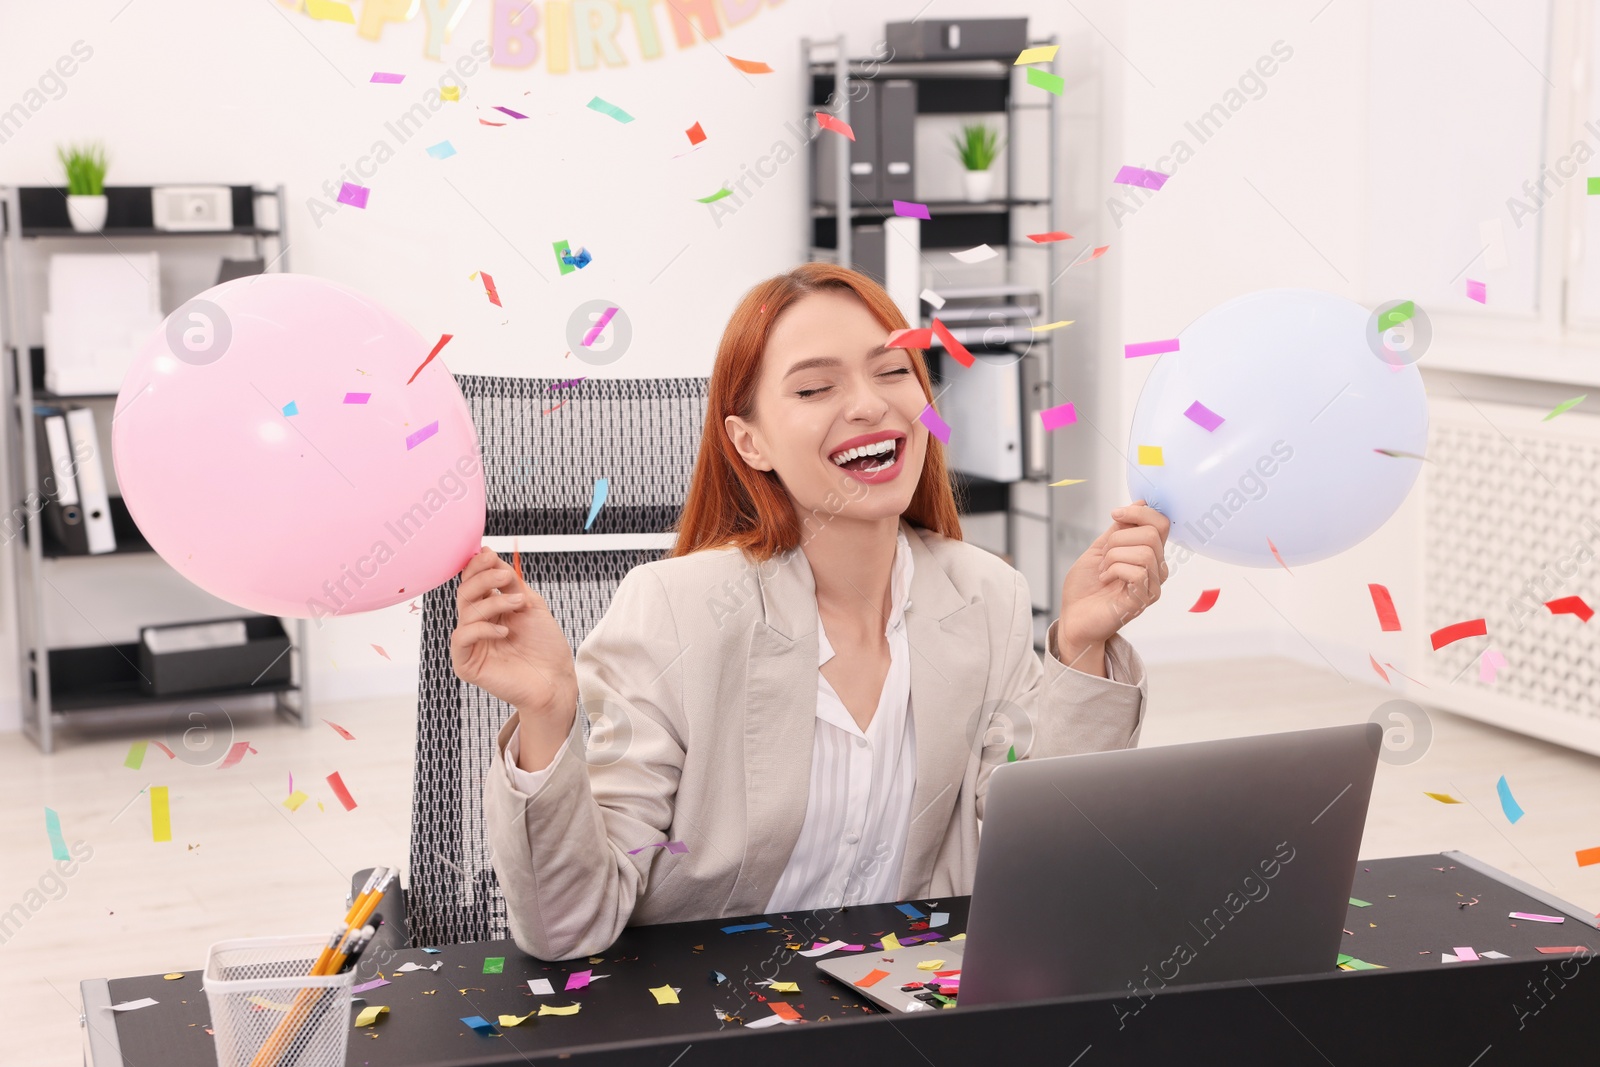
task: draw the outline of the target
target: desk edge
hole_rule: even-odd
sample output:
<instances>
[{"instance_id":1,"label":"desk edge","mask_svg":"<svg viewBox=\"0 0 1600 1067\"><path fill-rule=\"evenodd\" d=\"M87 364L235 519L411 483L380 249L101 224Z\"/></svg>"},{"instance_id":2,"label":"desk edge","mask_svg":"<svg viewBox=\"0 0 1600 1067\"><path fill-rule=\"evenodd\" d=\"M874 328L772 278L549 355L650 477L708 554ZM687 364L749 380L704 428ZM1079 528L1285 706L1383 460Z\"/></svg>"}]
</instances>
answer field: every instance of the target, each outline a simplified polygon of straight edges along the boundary
<instances>
[{"instance_id":1,"label":"desk edge","mask_svg":"<svg viewBox=\"0 0 1600 1067\"><path fill-rule=\"evenodd\" d=\"M117 1032L114 1014L110 1010L109 978L82 979L80 986L82 1005L82 1021L87 1037L87 1067L125 1067ZM105 1017L106 1025L97 1025L96 1020Z\"/></svg>"},{"instance_id":2,"label":"desk edge","mask_svg":"<svg viewBox=\"0 0 1600 1067\"><path fill-rule=\"evenodd\" d=\"M1562 913L1594 929L1600 929L1600 921L1586 910L1540 889L1464 852L1447 850L1440 855L1460 865L1466 866L1519 891L1539 901L1544 905Z\"/></svg>"}]
</instances>

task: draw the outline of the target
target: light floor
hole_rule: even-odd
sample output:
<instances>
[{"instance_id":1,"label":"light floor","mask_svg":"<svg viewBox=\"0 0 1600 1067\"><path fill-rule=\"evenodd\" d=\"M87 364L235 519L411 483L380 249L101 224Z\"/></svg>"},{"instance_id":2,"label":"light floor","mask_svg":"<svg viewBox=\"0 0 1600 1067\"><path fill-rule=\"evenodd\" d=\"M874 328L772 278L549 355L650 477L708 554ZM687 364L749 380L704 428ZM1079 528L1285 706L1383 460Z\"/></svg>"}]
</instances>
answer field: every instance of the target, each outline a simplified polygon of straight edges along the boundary
<instances>
[{"instance_id":1,"label":"light floor","mask_svg":"<svg viewBox=\"0 0 1600 1067\"><path fill-rule=\"evenodd\" d=\"M47 759L19 735L0 738L0 913L20 903L29 918L0 945L0 1017L8 1062L55 1067L82 1063L78 983L84 977L136 975L199 967L210 942L232 937L326 930L339 918L351 872L377 863L406 864L415 707L390 701L322 706L318 711L356 736L348 742L320 722L309 732L263 715L235 717L235 736L259 750L228 771L170 761L152 745L140 771L123 766L134 732L69 741ZM1361 855L1371 857L1461 849L1579 905L1600 910L1600 865L1578 869L1573 851L1600 845L1600 760L1441 712L1433 714L1434 740L1425 757L1408 767L1380 764ZM1260 659L1157 666L1151 669L1151 709L1142 745L1364 721L1386 695L1287 660ZM39 882L53 867L43 818L45 805L58 811L67 841L83 841L94 851L59 885ZM153 843L146 786L170 787L172 842ZM1501 812L1494 783L1506 773L1526 814L1514 827ZM335 800L324 777L338 770L358 805L347 813ZM282 806L290 775L313 799L293 813ZM1467 803L1446 806L1423 795L1425 791L1450 793Z\"/></svg>"}]
</instances>

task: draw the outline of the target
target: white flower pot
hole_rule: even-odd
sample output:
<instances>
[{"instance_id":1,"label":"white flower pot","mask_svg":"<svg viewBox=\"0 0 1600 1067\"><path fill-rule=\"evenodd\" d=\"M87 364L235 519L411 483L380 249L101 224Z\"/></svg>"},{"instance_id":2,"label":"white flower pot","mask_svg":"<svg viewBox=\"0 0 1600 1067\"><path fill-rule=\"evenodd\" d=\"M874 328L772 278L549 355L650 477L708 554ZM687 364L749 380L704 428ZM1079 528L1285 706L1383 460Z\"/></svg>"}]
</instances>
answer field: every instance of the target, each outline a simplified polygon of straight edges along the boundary
<instances>
[{"instance_id":1,"label":"white flower pot","mask_svg":"<svg viewBox=\"0 0 1600 1067\"><path fill-rule=\"evenodd\" d=\"M968 202L981 202L989 200L993 185L993 172L988 170L978 171L968 170L964 172L965 198Z\"/></svg>"},{"instance_id":2,"label":"white flower pot","mask_svg":"<svg viewBox=\"0 0 1600 1067\"><path fill-rule=\"evenodd\" d=\"M98 232L103 228L107 215L108 202L105 195L69 195L67 199L68 213L74 230L81 232Z\"/></svg>"}]
</instances>

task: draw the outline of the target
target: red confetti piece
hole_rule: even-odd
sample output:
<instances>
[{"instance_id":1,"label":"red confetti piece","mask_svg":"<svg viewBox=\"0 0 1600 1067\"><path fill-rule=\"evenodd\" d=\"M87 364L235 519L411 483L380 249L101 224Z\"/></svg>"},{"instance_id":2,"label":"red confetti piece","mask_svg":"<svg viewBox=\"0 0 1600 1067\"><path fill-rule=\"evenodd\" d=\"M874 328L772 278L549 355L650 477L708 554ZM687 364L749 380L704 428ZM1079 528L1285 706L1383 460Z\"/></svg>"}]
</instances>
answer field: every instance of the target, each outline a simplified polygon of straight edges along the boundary
<instances>
[{"instance_id":1,"label":"red confetti piece","mask_svg":"<svg viewBox=\"0 0 1600 1067\"><path fill-rule=\"evenodd\" d=\"M166 745L159 741L149 742L162 751L169 759L175 758L175 754Z\"/></svg>"},{"instance_id":2,"label":"red confetti piece","mask_svg":"<svg viewBox=\"0 0 1600 1067\"><path fill-rule=\"evenodd\" d=\"M974 358L966 348L958 341L944 324L938 318L932 319L931 332L938 337L949 353L964 367L970 368L975 362Z\"/></svg>"},{"instance_id":3,"label":"red confetti piece","mask_svg":"<svg viewBox=\"0 0 1600 1067\"><path fill-rule=\"evenodd\" d=\"M371 647L386 659L390 659L390 658L386 651L380 646L376 644L372 644Z\"/></svg>"},{"instance_id":4,"label":"red confetti piece","mask_svg":"<svg viewBox=\"0 0 1600 1067\"><path fill-rule=\"evenodd\" d=\"M1383 680L1387 684L1391 682L1388 675L1379 664L1374 657L1369 654L1369 661L1373 669Z\"/></svg>"},{"instance_id":5,"label":"red confetti piece","mask_svg":"<svg viewBox=\"0 0 1600 1067\"><path fill-rule=\"evenodd\" d=\"M772 69L766 62L745 60L727 56L729 62L739 70L751 74L773 73Z\"/></svg>"},{"instance_id":6,"label":"red confetti piece","mask_svg":"<svg viewBox=\"0 0 1600 1067\"><path fill-rule=\"evenodd\" d=\"M788 1020L799 1020L801 1017L794 1007L785 1002L779 1001L772 1001L767 1004L778 1017Z\"/></svg>"},{"instance_id":7,"label":"red confetti piece","mask_svg":"<svg viewBox=\"0 0 1600 1067\"><path fill-rule=\"evenodd\" d=\"M902 329L893 331L885 343L885 348L898 349L926 349L932 346L933 329Z\"/></svg>"},{"instance_id":8,"label":"red confetti piece","mask_svg":"<svg viewBox=\"0 0 1600 1067\"><path fill-rule=\"evenodd\" d=\"M513 552L513 560L512 562L515 573L515 577L520 583L522 572L522 565L519 548L514 547Z\"/></svg>"},{"instance_id":9,"label":"red confetti piece","mask_svg":"<svg viewBox=\"0 0 1600 1067\"><path fill-rule=\"evenodd\" d=\"M452 339L453 335L447 333L442 335L439 340L423 362L413 373L406 384L410 384L417 376L439 353L445 345Z\"/></svg>"},{"instance_id":10,"label":"red confetti piece","mask_svg":"<svg viewBox=\"0 0 1600 1067\"><path fill-rule=\"evenodd\" d=\"M343 739L352 741L355 740L354 736L345 728L329 720L322 720L338 733Z\"/></svg>"},{"instance_id":11,"label":"red confetti piece","mask_svg":"<svg viewBox=\"0 0 1600 1067\"><path fill-rule=\"evenodd\" d=\"M1272 555L1283 568L1288 573L1292 574L1283 558L1269 537L1267 542Z\"/></svg>"},{"instance_id":12,"label":"red confetti piece","mask_svg":"<svg viewBox=\"0 0 1600 1067\"><path fill-rule=\"evenodd\" d=\"M815 117L822 128L836 132L846 137L852 141L856 140L853 130L849 125L835 116L826 112L816 111Z\"/></svg>"},{"instance_id":13,"label":"red confetti piece","mask_svg":"<svg viewBox=\"0 0 1600 1067\"><path fill-rule=\"evenodd\" d=\"M1072 239L1072 235L1062 231L1052 231L1044 233L1027 235L1029 240L1042 244L1052 242Z\"/></svg>"},{"instance_id":14,"label":"red confetti piece","mask_svg":"<svg viewBox=\"0 0 1600 1067\"><path fill-rule=\"evenodd\" d=\"M227 769L238 764L248 752L254 752L253 748L246 742L236 742L231 745L229 750L220 764L218 769Z\"/></svg>"},{"instance_id":15,"label":"red confetti piece","mask_svg":"<svg viewBox=\"0 0 1600 1067\"><path fill-rule=\"evenodd\" d=\"M494 122L479 118L478 121L483 125L494 127L502 127L506 125L506 123L498 122Z\"/></svg>"},{"instance_id":16,"label":"red confetti piece","mask_svg":"<svg viewBox=\"0 0 1600 1067\"><path fill-rule=\"evenodd\" d=\"M1384 585L1369 583L1368 588L1383 631L1398 631L1402 629L1391 595Z\"/></svg>"},{"instance_id":17,"label":"red confetti piece","mask_svg":"<svg viewBox=\"0 0 1600 1067\"><path fill-rule=\"evenodd\" d=\"M698 145L707 139L700 122L697 122L685 132L692 145Z\"/></svg>"},{"instance_id":18,"label":"red confetti piece","mask_svg":"<svg viewBox=\"0 0 1600 1067\"><path fill-rule=\"evenodd\" d=\"M1188 611L1192 613L1201 613L1209 611L1216 603L1220 594L1220 588L1216 589L1203 590L1194 604Z\"/></svg>"},{"instance_id":19,"label":"red confetti piece","mask_svg":"<svg viewBox=\"0 0 1600 1067\"><path fill-rule=\"evenodd\" d=\"M496 306L503 306L498 295L496 287L491 276L486 272L480 272L489 301Z\"/></svg>"},{"instance_id":20,"label":"red confetti piece","mask_svg":"<svg viewBox=\"0 0 1600 1067\"><path fill-rule=\"evenodd\" d=\"M1456 641L1470 637L1487 635L1486 619L1480 618L1456 623L1436 630L1430 636L1432 648L1437 650Z\"/></svg>"},{"instance_id":21,"label":"red confetti piece","mask_svg":"<svg viewBox=\"0 0 1600 1067\"><path fill-rule=\"evenodd\" d=\"M569 401L564 400L551 408L543 410L542 414L550 414Z\"/></svg>"},{"instance_id":22,"label":"red confetti piece","mask_svg":"<svg viewBox=\"0 0 1600 1067\"><path fill-rule=\"evenodd\" d=\"M341 778L340 774L336 771L328 775L326 780L337 798L346 810L354 810L357 805Z\"/></svg>"},{"instance_id":23,"label":"red confetti piece","mask_svg":"<svg viewBox=\"0 0 1600 1067\"><path fill-rule=\"evenodd\" d=\"M1555 615L1566 614L1576 615L1585 623L1593 617L1594 613L1593 609L1579 596L1574 595L1546 602L1545 606Z\"/></svg>"}]
</instances>

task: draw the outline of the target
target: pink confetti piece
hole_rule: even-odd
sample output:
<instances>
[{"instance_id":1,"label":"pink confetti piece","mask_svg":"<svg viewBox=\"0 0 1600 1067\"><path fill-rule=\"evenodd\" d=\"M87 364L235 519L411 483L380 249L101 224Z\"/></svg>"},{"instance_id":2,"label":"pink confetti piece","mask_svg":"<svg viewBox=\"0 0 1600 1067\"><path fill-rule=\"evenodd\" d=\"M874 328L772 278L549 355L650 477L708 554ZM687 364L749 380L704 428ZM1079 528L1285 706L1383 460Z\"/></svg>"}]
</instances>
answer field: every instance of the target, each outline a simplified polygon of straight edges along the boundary
<instances>
[{"instance_id":1,"label":"pink confetti piece","mask_svg":"<svg viewBox=\"0 0 1600 1067\"><path fill-rule=\"evenodd\" d=\"M922 203L893 200L892 204L895 215L905 217L912 217L927 220L931 219L928 207Z\"/></svg>"},{"instance_id":2,"label":"pink confetti piece","mask_svg":"<svg viewBox=\"0 0 1600 1067\"><path fill-rule=\"evenodd\" d=\"M369 83L392 84L400 84L404 81L405 75L403 74L383 72L374 72L369 79Z\"/></svg>"},{"instance_id":3,"label":"pink confetti piece","mask_svg":"<svg viewBox=\"0 0 1600 1067\"><path fill-rule=\"evenodd\" d=\"M1492 648L1487 648L1480 658L1479 673L1479 681L1488 684L1493 684L1498 670L1506 666L1507 662L1503 654Z\"/></svg>"},{"instance_id":4,"label":"pink confetti piece","mask_svg":"<svg viewBox=\"0 0 1600 1067\"><path fill-rule=\"evenodd\" d=\"M570 991L586 988L590 984L592 971L587 969L581 971L573 972L568 975L565 990Z\"/></svg>"},{"instance_id":5,"label":"pink confetti piece","mask_svg":"<svg viewBox=\"0 0 1600 1067\"><path fill-rule=\"evenodd\" d=\"M371 392L347 392L344 397L343 403L348 404L365 404L370 400Z\"/></svg>"},{"instance_id":6,"label":"pink confetti piece","mask_svg":"<svg viewBox=\"0 0 1600 1067\"><path fill-rule=\"evenodd\" d=\"M496 105L494 109L503 113L515 119L527 119L526 115L505 107Z\"/></svg>"},{"instance_id":7,"label":"pink confetti piece","mask_svg":"<svg viewBox=\"0 0 1600 1067\"><path fill-rule=\"evenodd\" d=\"M343 739L353 741L357 739L345 728L327 719L322 720L338 733Z\"/></svg>"},{"instance_id":8,"label":"pink confetti piece","mask_svg":"<svg viewBox=\"0 0 1600 1067\"><path fill-rule=\"evenodd\" d=\"M950 436L951 429L939 415L930 404L926 406L919 415L919 419L930 432L942 442L948 444Z\"/></svg>"},{"instance_id":9,"label":"pink confetti piece","mask_svg":"<svg viewBox=\"0 0 1600 1067\"><path fill-rule=\"evenodd\" d=\"M352 994L358 994L376 988L390 984L389 980L380 978L369 982L354 986L350 989Z\"/></svg>"},{"instance_id":10,"label":"pink confetti piece","mask_svg":"<svg viewBox=\"0 0 1600 1067\"><path fill-rule=\"evenodd\" d=\"M586 376L578 378L570 379L553 384L548 388L551 390L565 388L576 384L586 380Z\"/></svg>"},{"instance_id":11,"label":"pink confetti piece","mask_svg":"<svg viewBox=\"0 0 1600 1067\"><path fill-rule=\"evenodd\" d=\"M1113 180L1116 184L1125 184L1157 190L1161 189L1170 176L1164 173L1130 166L1122 166Z\"/></svg>"},{"instance_id":12,"label":"pink confetti piece","mask_svg":"<svg viewBox=\"0 0 1600 1067\"><path fill-rule=\"evenodd\" d=\"M1459 961L1477 961L1479 957L1475 950L1470 947L1455 947L1453 951Z\"/></svg>"},{"instance_id":13,"label":"pink confetti piece","mask_svg":"<svg viewBox=\"0 0 1600 1067\"><path fill-rule=\"evenodd\" d=\"M1077 417L1074 404L1070 402L1041 410L1039 414L1045 430L1052 431L1061 427L1073 424L1077 421Z\"/></svg>"},{"instance_id":14,"label":"pink confetti piece","mask_svg":"<svg viewBox=\"0 0 1600 1067\"><path fill-rule=\"evenodd\" d=\"M588 330L582 339L582 346L589 348L600 335L619 309L615 307L608 307Z\"/></svg>"},{"instance_id":15,"label":"pink confetti piece","mask_svg":"<svg viewBox=\"0 0 1600 1067\"><path fill-rule=\"evenodd\" d=\"M1125 358L1134 358L1165 353L1179 350L1179 338L1129 344L1125 344Z\"/></svg>"},{"instance_id":16,"label":"pink confetti piece","mask_svg":"<svg viewBox=\"0 0 1600 1067\"><path fill-rule=\"evenodd\" d=\"M343 182L336 201L364 210L367 207L370 189L350 182Z\"/></svg>"},{"instance_id":17,"label":"pink confetti piece","mask_svg":"<svg viewBox=\"0 0 1600 1067\"><path fill-rule=\"evenodd\" d=\"M502 306L496 287L492 278L486 271L480 272L488 299L494 306Z\"/></svg>"},{"instance_id":18,"label":"pink confetti piece","mask_svg":"<svg viewBox=\"0 0 1600 1067\"><path fill-rule=\"evenodd\" d=\"M820 127L840 134L852 141L856 140L853 130L849 125L835 116L826 112L818 111L814 113Z\"/></svg>"},{"instance_id":19,"label":"pink confetti piece","mask_svg":"<svg viewBox=\"0 0 1600 1067\"><path fill-rule=\"evenodd\" d=\"M409 450L436 434L440 425L436 420L406 438L406 448Z\"/></svg>"},{"instance_id":20,"label":"pink confetti piece","mask_svg":"<svg viewBox=\"0 0 1600 1067\"><path fill-rule=\"evenodd\" d=\"M1486 303L1486 282L1468 279L1466 281L1466 294L1468 298L1473 300L1482 304Z\"/></svg>"},{"instance_id":21,"label":"pink confetti piece","mask_svg":"<svg viewBox=\"0 0 1600 1067\"><path fill-rule=\"evenodd\" d=\"M241 762L247 752L253 751L252 747L246 742L235 742L230 746L229 750L217 769L227 769L236 765Z\"/></svg>"},{"instance_id":22,"label":"pink confetti piece","mask_svg":"<svg viewBox=\"0 0 1600 1067\"><path fill-rule=\"evenodd\" d=\"M371 646L375 651L386 659L391 659L387 652L380 646L376 644L371 644Z\"/></svg>"},{"instance_id":23,"label":"pink confetti piece","mask_svg":"<svg viewBox=\"0 0 1600 1067\"><path fill-rule=\"evenodd\" d=\"M1553 916L1536 913L1530 913L1514 911L1509 913L1509 918L1546 923L1564 923L1564 917Z\"/></svg>"},{"instance_id":24,"label":"pink confetti piece","mask_svg":"<svg viewBox=\"0 0 1600 1067\"><path fill-rule=\"evenodd\" d=\"M1226 420L1212 411L1199 401L1195 401L1184 412L1186 417L1209 432L1213 432Z\"/></svg>"}]
</instances>

